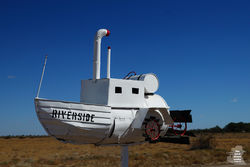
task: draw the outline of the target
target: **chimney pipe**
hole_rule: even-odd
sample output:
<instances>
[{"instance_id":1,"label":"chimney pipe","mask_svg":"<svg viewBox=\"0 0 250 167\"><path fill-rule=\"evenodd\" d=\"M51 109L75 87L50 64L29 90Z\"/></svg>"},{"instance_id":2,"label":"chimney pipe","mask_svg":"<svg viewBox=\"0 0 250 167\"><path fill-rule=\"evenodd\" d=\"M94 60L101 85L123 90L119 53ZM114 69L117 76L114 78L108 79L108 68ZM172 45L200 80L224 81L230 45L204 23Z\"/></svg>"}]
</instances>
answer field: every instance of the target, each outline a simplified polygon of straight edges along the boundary
<instances>
[{"instance_id":1,"label":"chimney pipe","mask_svg":"<svg viewBox=\"0 0 250 167\"><path fill-rule=\"evenodd\" d=\"M95 81L96 79L100 79L100 65L101 49L101 40L103 36L109 36L110 32L109 30L105 29L99 29L96 34L95 36L94 45L94 49L93 66L93 80Z\"/></svg>"},{"instance_id":2,"label":"chimney pipe","mask_svg":"<svg viewBox=\"0 0 250 167\"><path fill-rule=\"evenodd\" d=\"M108 46L108 50L107 61L107 78L110 78L110 60L111 52L111 48L112 47Z\"/></svg>"}]
</instances>

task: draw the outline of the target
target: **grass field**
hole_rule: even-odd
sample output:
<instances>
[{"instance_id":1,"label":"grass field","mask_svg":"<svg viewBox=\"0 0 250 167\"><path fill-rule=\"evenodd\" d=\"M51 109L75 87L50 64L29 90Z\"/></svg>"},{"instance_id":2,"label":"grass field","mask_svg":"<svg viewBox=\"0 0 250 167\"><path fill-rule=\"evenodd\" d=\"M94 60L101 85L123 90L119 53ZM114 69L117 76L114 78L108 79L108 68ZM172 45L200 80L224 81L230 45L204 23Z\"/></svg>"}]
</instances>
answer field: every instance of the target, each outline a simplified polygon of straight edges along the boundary
<instances>
[{"instance_id":1,"label":"grass field","mask_svg":"<svg viewBox=\"0 0 250 167\"><path fill-rule=\"evenodd\" d=\"M88 167L102 167L120 166L120 146L107 146L81 145L64 144L50 137L31 138L26 137L24 138L8 138L10 139L0 138L0 166L3 167L14 166L27 167L31 166L36 167L42 166L46 167L53 166ZM250 159L250 133L226 133L222 134L212 134L214 138L213 142L215 147L211 149L202 149L190 150L191 146L196 141L198 137L195 138L191 137L191 145L186 145L166 143L161 143L151 144L147 143L139 145L131 146L129 148L129 167L137 167L141 166L150 167L155 166L159 167L181 166L205 166L210 165L210 166L226 164L227 152L230 152L232 147L238 145L242 145L244 150L246 151L244 155L244 160L249 163Z\"/></svg>"}]
</instances>

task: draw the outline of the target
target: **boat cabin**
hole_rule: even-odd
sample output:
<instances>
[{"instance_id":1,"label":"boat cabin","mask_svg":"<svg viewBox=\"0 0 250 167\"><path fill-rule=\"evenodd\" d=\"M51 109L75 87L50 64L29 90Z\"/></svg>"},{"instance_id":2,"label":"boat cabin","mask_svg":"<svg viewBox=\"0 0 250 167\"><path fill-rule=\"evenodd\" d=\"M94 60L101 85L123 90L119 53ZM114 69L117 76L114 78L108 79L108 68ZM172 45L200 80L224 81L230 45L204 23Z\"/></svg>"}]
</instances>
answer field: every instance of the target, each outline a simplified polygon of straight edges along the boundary
<instances>
[{"instance_id":1,"label":"boat cabin","mask_svg":"<svg viewBox=\"0 0 250 167\"><path fill-rule=\"evenodd\" d=\"M88 80L82 80L81 83L81 96L80 101L83 103L88 104L107 105L105 106L117 107L122 108L120 107L131 108L141 108L145 107L144 90L144 86L143 81L139 80L114 79L112 78L104 78L106 79Z\"/></svg>"}]
</instances>

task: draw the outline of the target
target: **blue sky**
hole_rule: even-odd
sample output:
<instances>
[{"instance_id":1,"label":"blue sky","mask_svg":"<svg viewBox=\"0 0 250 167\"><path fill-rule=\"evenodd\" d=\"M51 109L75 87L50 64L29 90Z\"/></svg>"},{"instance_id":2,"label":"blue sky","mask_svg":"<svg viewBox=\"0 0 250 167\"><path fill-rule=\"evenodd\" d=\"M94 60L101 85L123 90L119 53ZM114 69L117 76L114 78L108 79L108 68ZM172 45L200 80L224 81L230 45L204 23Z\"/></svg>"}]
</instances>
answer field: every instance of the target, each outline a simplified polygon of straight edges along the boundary
<instances>
[{"instance_id":1,"label":"blue sky","mask_svg":"<svg viewBox=\"0 0 250 167\"><path fill-rule=\"evenodd\" d=\"M160 81L160 87L157 93L165 98L171 109L192 109L193 123L189 128L208 128L217 125L222 127L230 122L250 122L250 1L222 1L218 0L214 1L87 1L12 1L0 1L0 101L1 105L0 130L0 135L45 134L36 116L33 100L36 94L41 74L44 57L48 53L48 60L40 96L44 98L71 101L79 101L80 91L80 80L92 78L93 37L98 28L107 28L112 32L108 38L103 39L102 46L102 76L105 77L106 67L106 47L111 45L112 49L111 62L111 77L122 78L130 71L135 71L139 74L152 72L156 74Z\"/></svg>"}]
</instances>

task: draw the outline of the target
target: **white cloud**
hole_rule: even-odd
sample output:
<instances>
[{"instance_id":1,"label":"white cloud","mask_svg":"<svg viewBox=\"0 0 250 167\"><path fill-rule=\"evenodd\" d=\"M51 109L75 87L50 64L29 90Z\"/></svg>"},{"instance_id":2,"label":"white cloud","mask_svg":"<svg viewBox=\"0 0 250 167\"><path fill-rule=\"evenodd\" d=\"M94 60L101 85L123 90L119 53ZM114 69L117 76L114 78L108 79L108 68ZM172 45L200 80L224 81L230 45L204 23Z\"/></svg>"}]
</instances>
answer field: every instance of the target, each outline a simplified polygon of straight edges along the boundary
<instances>
[{"instance_id":1,"label":"white cloud","mask_svg":"<svg viewBox=\"0 0 250 167\"><path fill-rule=\"evenodd\" d=\"M16 76L10 75L8 75L8 79L12 79L16 78Z\"/></svg>"},{"instance_id":2,"label":"white cloud","mask_svg":"<svg viewBox=\"0 0 250 167\"><path fill-rule=\"evenodd\" d=\"M236 98L234 98L231 100L233 103L237 103L238 102L238 98L234 97Z\"/></svg>"}]
</instances>

